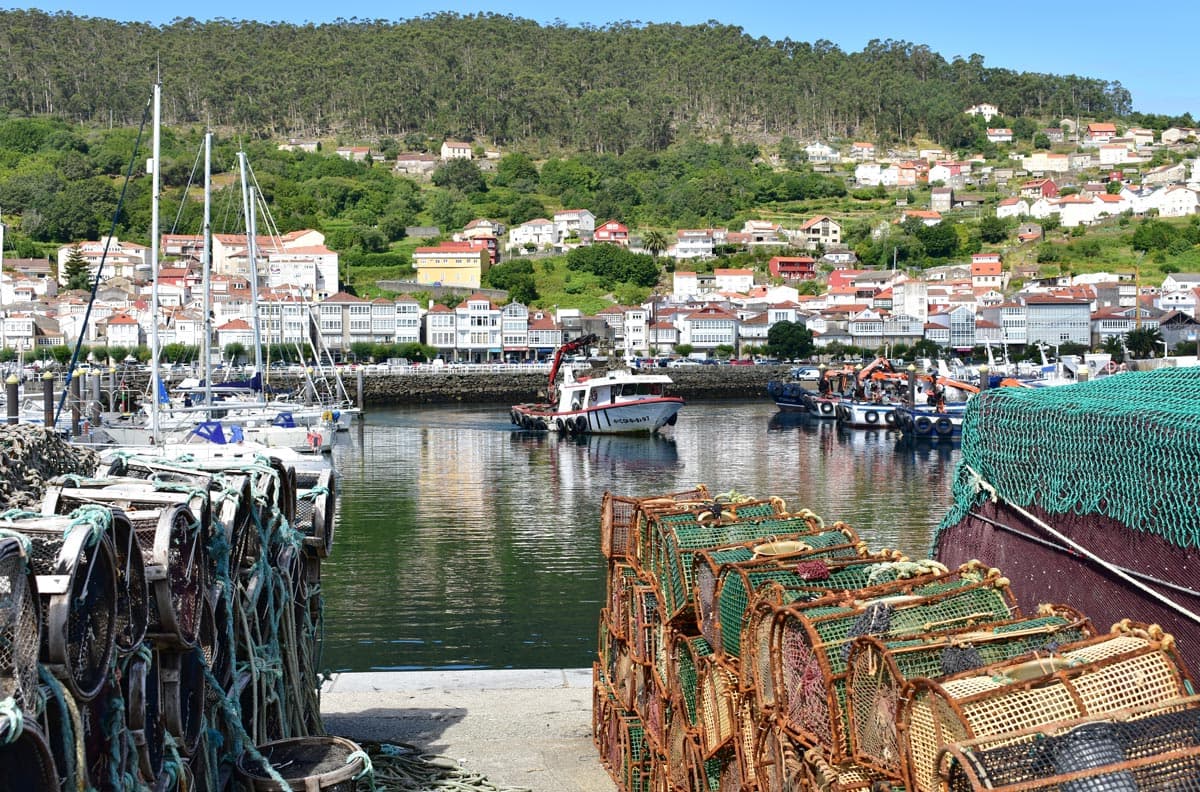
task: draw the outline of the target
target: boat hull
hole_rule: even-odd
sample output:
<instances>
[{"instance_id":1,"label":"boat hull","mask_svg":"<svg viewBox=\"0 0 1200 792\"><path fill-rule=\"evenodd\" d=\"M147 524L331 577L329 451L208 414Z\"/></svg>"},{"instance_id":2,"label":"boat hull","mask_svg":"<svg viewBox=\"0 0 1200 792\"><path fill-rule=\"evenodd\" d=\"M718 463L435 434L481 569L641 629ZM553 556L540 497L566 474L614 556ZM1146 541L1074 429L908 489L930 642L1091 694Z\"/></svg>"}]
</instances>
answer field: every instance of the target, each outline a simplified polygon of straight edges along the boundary
<instances>
[{"instance_id":1,"label":"boat hull","mask_svg":"<svg viewBox=\"0 0 1200 792\"><path fill-rule=\"evenodd\" d=\"M897 417L895 413L896 405L877 403L842 400L837 403L835 410L839 425L849 428L874 429L883 429L888 430L896 428Z\"/></svg>"},{"instance_id":2,"label":"boat hull","mask_svg":"<svg viewBox=\"0 0 1200 792\"><path fill-rule=\"evenodd\" d=\"M917 406L915 407L897 407L895 413L896 425L906 438L932 442L956 442L961 439L962 427L965 412L961 409L939 412L934 407Z\"/></svg>"},{"instance_id":3,"label":"boat hull","mask_svg":"<svg viewBox=\"0 0 1200 792\"><path fill-rule=\"evenodd\" d=\"M568 434L648 434L657 432L665 426L673 425L684 402L680 397L664 397L620 403L599 405L575 411L562 412L554 410L550 405L517 405L512 408L511 418L513 423L523 429L534 431L554 431Z\"/></svg>"}]
</instances>

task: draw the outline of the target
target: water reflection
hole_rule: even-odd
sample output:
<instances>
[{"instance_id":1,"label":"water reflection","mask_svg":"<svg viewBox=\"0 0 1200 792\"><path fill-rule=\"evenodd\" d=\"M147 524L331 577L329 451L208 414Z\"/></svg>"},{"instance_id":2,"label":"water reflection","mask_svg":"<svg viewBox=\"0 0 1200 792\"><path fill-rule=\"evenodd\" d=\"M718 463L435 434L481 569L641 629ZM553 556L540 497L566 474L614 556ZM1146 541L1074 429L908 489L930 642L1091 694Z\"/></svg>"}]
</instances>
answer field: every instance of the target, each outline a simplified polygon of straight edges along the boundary
<instances>
[{"instance_id":1,"label":"water reflection","mask_svg":"<svg viewBox=\"0 0 1200 792\"><path fill-rule=\"evenodd\" d=\"M934 528L949 505L949 484L958 451L944 446L900 447L893 432L840 431L833 422L780 412L765 402L690 403L669 437L564 436L515 430L505 408L441 407L373 411L365 424L340 437L334 456L343 477L335 554L325 565L322 584L327 604L324 664L352 670L475 667L554 667L587 665L595 648L597 618L604 589L605 563L599 548L599 507L604 491L635 496L688 489L702 482L715 489L784 497L791 508L808 507L830 521L840 519L854 526L872 544L923 556Z\"/></svg>"}]
</instances>

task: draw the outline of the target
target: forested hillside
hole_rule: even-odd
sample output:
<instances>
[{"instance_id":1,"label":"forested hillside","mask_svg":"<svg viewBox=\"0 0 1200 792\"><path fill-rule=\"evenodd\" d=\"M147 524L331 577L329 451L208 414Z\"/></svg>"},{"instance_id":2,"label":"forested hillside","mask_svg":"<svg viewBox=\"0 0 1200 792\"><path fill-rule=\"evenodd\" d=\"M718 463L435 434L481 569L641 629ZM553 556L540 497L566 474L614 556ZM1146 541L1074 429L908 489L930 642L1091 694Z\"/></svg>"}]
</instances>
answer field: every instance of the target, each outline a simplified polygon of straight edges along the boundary
<instances>
[{"instance_id":1,"label":"forested hillside","mask_svg":"<svg viewBox=\"0 0 1200 792\"><path fill-rule=\"evenodd\" d=\"M17 9L0 13L0 113L59 115L77 122L128 125L141 119L150 82L161 68L167 124L199 122L265 136L455 137L611 154L634 148L660 150L682 136L731 134L737 139L865 137L874 140L907 140L920 133L951 144L967 123L962 109L984 100L998 105L1007 116L1112 117L1130 113L1131 96L1119 83L1081 77L1025 73L986 67L980 55L949 61L925 47L897 41L873 41L861 52L846 53L830 42L756 39L729 25L627 24L578 28L494 15L436 15L401 22L354 20L318 25L182 19L163 27Z\"/></svg>"}]
</instances>

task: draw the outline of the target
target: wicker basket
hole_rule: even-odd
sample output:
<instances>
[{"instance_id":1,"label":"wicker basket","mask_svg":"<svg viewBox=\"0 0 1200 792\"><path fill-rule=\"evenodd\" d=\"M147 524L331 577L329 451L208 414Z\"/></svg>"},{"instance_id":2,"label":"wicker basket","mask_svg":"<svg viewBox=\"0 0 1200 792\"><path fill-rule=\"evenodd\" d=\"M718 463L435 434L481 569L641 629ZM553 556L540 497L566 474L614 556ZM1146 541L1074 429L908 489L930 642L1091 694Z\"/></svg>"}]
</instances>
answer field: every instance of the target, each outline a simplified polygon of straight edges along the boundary
<instances>
[{"instance_id":1,"label":"wicker basket","mask_svg":"<svg viewBox=\"0 0 1200 792\"><path fill-rule=\"evenodd\" d=\"M936 681L921 678L910 680L903 689L897 721L904 776L912 789L928 792L938 787L937 756L943 745L989 736L1011 734L1040 724L1105 713L1186 696L1191 692L1191 682L1175 650L1173 639L1152 626L1127 623L1115 627L1112 633L1061 647L1055 654L1028 655Z\"/></svg>"},{"instance_id":2,"label":"wicker basket","mask_svg":"<svg viewBox=\"0 0 1200 792\"><path fill-rule=\"evenodd\" d=\"M902 688L908 679L919 677L938 678L970 668L1002 661L1041 648L1079 641L1096 635L1091 622L1079 612L1066 606L1041 606L1037 618L1022 619L893 641L870 637L859 637L851 647L847 676L851 745L854 761L895 779L901 778L901 765L896 727L896 718Z\"/></svg>"},{"instance_id":3,"label":"wicker basket","mask_svg":"<svg viewBox=\"0 0 1200 792\"><path fill-rule=\"evenodd\" d=\"M885 792L889 790L903 790L903 786L897 782L866 767L852 762L839 764L830 764L819 749L814 748L805 752L802 762L802 782L795 788L824 792Z\"/></svg>"},{"instance_id":4,"label":"wicker basket","mask_svg":"<svg viewBox=\"0 0 1200 792\"><path fill-rule=\"evenodd\" d=\"M698 701L701 666L705 658L711 656L712 650L706 639L700 636L693 636L675 632L672 637L670 650L669 673L667 688L668 697L675 702L679 717L689 728L698 731L700 727L699 705Z\"/></svg>"},{"instance_id":5,"label":"wicker basket","mask_svg":"<svg viewBox=\"0 0 1200 792\"><path fill-rule=\"evenodd\" d=\"M658 593L652 585L635 585L631 587L629 622L625 633L628 637L631 653L635 661L649 665L654 663L657 656L657 648L656 641L659 635Z\"/></svg>"},{"instance_id":6,"label":"wicker basket","mask_svg":"<svg viewBox=\"0 0 1200 792\"><path fill-rule=\"evenodd\" d=\"M314 736L280 740L259 745L257 751L274 768L279 771L290 789L312 792L316 790L332 790L336 792L351 792L358 786L357 779L363 774L365 767L365 754L357 744L344 738ZM248 752L242 754L237 763L238 776L253 790L276 792L285 788L271 778L259 760Z\"/></svg>"},{"instance_id":7,"label":"wicker basket","mask_svg":"<svg viewBox=\"0 0 1200 792\"><path fill-rule=\"evenodd\" d=\"M941 788L953 792L969 792L986 789L1039 792L1062 789L1088 791L1151 789L1183 791L1200 788L1200 697L1194 696L1123 710L1095 718L1078 719L1040 726L1022 732L952 744L939 753L938 766Z\"/></svg>"},{"instance_id":8,"label":"wicker basket","mask_svg":"<svg viewBox=\"0 0 1200 792\"><path fill-rule=\"evenodd\" d=\"M638 574L637 570L632 565L621 562L616 562L609 565L607 587L609 624L613 634L622 639L629 639L628 627L631 616L633 602L632 587L646 583Z\"/></svg>"},{"instance_id":9,"label":"wicker basket","mask_svg":"<svg viewBox=\"0 0 1200 792\"><path fill-rule=\"evenodd\" d=\"M922 577L899 586L891 584L857 593L861 598L848 602L835 596L805 604L785 606L774 618L770 642L772 647L774 683L782 726L801 740L824 747L835 764L850 761L846 701L846 664L851 643L857 635L881 635L891 638L913 636L961 625L995 622L1020 614L1008 588L1008 582L994 570L985 572L971 564L955 572L931 578Z\"/></svg>"},{"instance_id":10,"label":"wicker basket","mask_svg":"<svg viewBox=\"0 0 1200 792\"><path fill-rule=\"evenodd\" d=\"M8 536L0 539L0 699L12 698L23 711L33 711L38 684L37 662L41 637L41 614L35 578L32 573L28 552L23 538Z\"/></svg>"},{"instance_id":11,"label":"wicker basket","mask_svg":"<svg viewBox=\"0 0 1200 792\"><path fill-rule=\"evenodd\" d=\"M795 742L793 738L775 724L764 722L756 733L754 754L755 760L755 776L760 792L791 792L795 790L806 789L803 785L803 771L801 757L802 748Z\"/></svg>"}]
</instances>

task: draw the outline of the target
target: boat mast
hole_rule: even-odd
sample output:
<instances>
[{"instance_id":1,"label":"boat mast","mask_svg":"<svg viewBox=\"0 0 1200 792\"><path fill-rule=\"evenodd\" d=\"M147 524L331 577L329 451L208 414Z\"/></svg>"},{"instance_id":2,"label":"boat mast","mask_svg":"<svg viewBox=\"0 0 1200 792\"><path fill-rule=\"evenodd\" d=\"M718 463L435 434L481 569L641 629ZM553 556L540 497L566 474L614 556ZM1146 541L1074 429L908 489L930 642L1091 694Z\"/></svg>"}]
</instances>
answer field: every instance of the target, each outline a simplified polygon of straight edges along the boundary
<instances>
[{"instance_id":1,"label":"boat mast","mask_svg":"<svg viewBox=\"0 0 1200 792\"><path fill-rule=\"evenodd\" d=\"M159 395L162 389L160 368L159 315L159 255L160 237L159 232L160 166L160 136L161 82L155 82L153 90L153 122L152 145L151 261L152 283L151 318L151 349L152 357L151 392L151 439L154 444L158 444L160 431L159 418Z\"/></svg>"},{"instance_id":2,"label":"boat mast","mask_svg":"<svg viewBox=\"0 0 1200 792\"><path fill-rule=\"evenodd\" d=\"M252 306L252 320L255 363L255 374L259 376L261 384L262 366L261 334L258 308L258 304L255 213L254 208L253 190L248 183L248 169L245 152L239 152L239 160L244 213L246 218L247 250L248 257ZM259 390L259 401L264 400L265 394Z\"/></svg>"},{"instance_id":3,"label":"boat mast","mask_svg":"<svg viewBox=\"0 0 1200 792\"><path fill-rule=\"evenodd\" d=\"M211 131L205 134L205 159L204 186L202 275L203 287L203 321L204 335L202 344L204 363L204 402L208 407L213 404L211 356L212 327L211 284L210 285L212 249L211 242L211 153L212 135Z\"/></svg>"}]
</instances>

